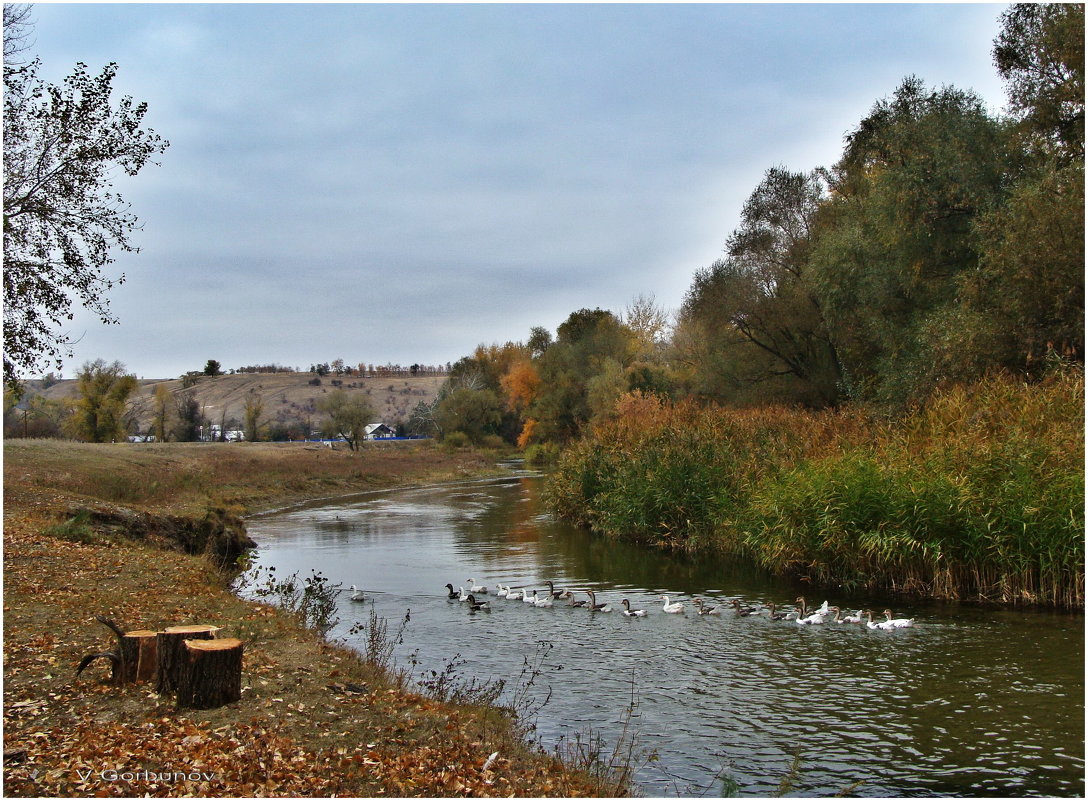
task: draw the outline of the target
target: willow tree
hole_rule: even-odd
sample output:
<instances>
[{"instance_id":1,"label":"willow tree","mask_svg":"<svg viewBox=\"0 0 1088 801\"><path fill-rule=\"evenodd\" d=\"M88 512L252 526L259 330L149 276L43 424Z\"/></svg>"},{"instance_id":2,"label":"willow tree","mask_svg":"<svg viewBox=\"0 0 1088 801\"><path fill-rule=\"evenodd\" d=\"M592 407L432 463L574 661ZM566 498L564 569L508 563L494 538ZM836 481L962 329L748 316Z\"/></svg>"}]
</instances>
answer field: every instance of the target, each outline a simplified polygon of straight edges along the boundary
<instances>
[{"instance_id":1,"label":"willow tree","mask_svg":"<svg viewBox=\"0 0 1088 801\"><path fill-rule=\"evenodd\" d=\"M990 335L984 343L993 360L1007 368L1037 373L1053 355L1084 362L1084 6L1076 4L1016 4L1003 13L1001 31L994 45L994 60L1006 85L1014 137L1021 162L1012 182L1007 201L981 217L977 226L981 251L980 269L965 279L963 288L964 314L986 323ZM959 343L961 352L970 351L970 343Z\"/></svg>"},{"instance_id":2,"label":"willow tree","mask_svg":"<svg viewBox=\"0 0 1088 801\"><path fill-rule=\"evenodd\" d=\"M962 370L962 360L934 358L950 350L948 340L962 278L978 268L980 255L974 227L981 214L1002 202L1008 167L1004 130L976 94L949 87L930 89L914 77L906 79L891 97L880 100L847 139L846 151L831 173L831 195L821 212L808 278L819 301L846 376L844 383L859 395L897 404L924 394L942 379L959 377L942 373L944 369Z\"/></svg>"},{"instance_id":3,"label":"willow tree","mask_svg":"<svg viewBox=\"0 0 1088 801\"><path fill-rule=\"evenodd\" d=\"M73 412L69 420L70 432L78 439L96 443L111 442L124 439L126 435L124 416L127 401L138 386L135 376L127 373L123 364L117 361L107 364L102 358L85 364L77 373L77 396L73 404Z\"/></svg>"},{"instance_id":4,"label":"willow tree","mask_svg":"<svg viewBox=\"0 0 1088 801\"><path fill-rule=\"evenodd\" d=\"M679 356L691 365L695 391L719 400L743 403L756 396L823 406L835 402L839 376L837 358L818 303L806 280L814 225L826 193L825 172L796 173L779 167L769 169L742 209L740 226L727 239L724 257L696 273L681 310L676 341Z\"/></svg>"}]
</instances>

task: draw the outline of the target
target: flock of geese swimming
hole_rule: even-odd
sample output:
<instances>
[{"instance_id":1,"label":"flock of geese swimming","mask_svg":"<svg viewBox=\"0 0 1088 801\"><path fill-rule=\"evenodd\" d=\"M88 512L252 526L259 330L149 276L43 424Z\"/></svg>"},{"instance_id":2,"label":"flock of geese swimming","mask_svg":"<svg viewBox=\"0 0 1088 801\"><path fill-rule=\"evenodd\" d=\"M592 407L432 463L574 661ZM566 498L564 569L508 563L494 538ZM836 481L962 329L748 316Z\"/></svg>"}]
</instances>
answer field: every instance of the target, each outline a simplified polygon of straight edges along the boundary
<instances>
[{"instance_id":1,"label":"flock of geese swimming","mask_svg":"<svg viewBox=\"0 0 1088 801\"><path fill-rule=\"evenodd\" d=\"M914 618L894 618L890 609L884 610L885 621L874 621L872 611L863 610L844 615L839 607L829 605L826 600L816 609L810 610L804 597L799 597L792 612L779 612L773 602L763 607L745 606L736 598L729 602L736 617L761 616L765 610L772 621L793 620L797 625L806 626L829 624L865 624L868 629L890 631L914 626ZM539 608L552 608L558 601L562 605L598 612L612 612L611 604L598 602L594 590L557 590L552 581L546 581L547 589L542 595L541 590L516 589L498 583L493 597L513 601L519 601ZM452 583L446 583L447 599L465 603L471 612L491 610L490 599L480 599L490 595L489 588L477 584L475 578L468 578L468 592L463 585L455 590ZM670 600L670 595L661 595L663 613L671 614L685 614L684 602ZM693 598L692 603L698 615L721 615L722 607L709 605L700 598ZM646 609L633 609L628 598L621 601L623 615L629 617L647 617ZM588 599L576 599L576 593L588 595Z\"/></svg>"}]
</instances>

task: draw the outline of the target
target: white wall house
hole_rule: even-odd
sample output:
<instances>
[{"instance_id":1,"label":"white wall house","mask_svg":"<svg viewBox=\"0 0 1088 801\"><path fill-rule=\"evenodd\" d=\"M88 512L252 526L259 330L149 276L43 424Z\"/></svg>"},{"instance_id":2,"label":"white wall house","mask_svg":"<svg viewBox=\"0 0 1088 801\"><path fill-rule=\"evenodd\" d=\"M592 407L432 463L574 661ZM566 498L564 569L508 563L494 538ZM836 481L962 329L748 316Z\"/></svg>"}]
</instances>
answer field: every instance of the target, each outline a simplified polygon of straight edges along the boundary
<instances>
[{"instance_id":1,"label":"white wall house","mask_svg":"<svg viewBox=\"0 0 1088 801\"><path fill-rule=\"evenodd\" d=\"M364 438L370 440L395 436L395 431L382 422L368 424L365 429Z\"/></svg>"}]
</instances>

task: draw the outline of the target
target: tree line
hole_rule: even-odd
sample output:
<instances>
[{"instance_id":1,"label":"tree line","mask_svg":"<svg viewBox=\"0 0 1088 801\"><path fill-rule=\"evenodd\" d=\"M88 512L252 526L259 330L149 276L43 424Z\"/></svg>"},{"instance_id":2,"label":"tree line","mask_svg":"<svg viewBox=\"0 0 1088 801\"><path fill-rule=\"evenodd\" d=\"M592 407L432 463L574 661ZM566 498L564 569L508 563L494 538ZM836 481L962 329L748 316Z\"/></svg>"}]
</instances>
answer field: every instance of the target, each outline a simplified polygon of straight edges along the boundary
<instances>
[{"instance_id":1,"label":"tree line","mask_svg":"<svg viewBox=\"0 0 1088 801\"><path fill-rule=\"evenodd\" d=\"M993 62L1006 87L1007 113L994 117L976 93L950 86L930 87L914 75L906 78L849 132L837 163L801 172L773 165L749 196L718 260L696 271L679 310L671 315L643 296L622 313L586 308L572 313L554 333L534 327L524 343L483 346L455 363L436 403L416 408L411 426L480 443L495 437L524 446L562 444L613 416L617 398L632 391L739 407L778 403L817 409L859 402L903 412L941 387L978 380L998 370L1037 380L1056 364L1084 364L1084 7L1072 4L1016 4L1004 11L993 47Z\"/></svg>"}]
</instances>

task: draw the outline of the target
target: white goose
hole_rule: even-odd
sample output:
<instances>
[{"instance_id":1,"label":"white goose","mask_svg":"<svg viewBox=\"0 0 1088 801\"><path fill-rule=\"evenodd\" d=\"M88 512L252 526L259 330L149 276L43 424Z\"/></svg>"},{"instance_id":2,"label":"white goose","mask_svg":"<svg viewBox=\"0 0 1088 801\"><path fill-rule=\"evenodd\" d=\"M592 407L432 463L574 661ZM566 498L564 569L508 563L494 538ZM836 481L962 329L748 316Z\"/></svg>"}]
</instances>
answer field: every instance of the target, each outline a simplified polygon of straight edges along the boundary
<instances>
[{"instance_id":1,"label":"white goose","mask_svg":"<svg viewBox=\"0 0 1088 801\"><path fill-rule=\"evenodd\" d=\"M894 619L892 617L892 613L890 609L886 609L884 612L887 618L886 625L896 629L901 628L912 627L914 624L914 618L908 619L904 618Z\"/></svg>"},{"instance_id":2,"label":"white goose","mask_svg":"<svg viewBox=\"0 0 1088 801\"><path fill-rule=\"evenodd\" d=\"M887 631L894 630L894 627L889 625L887 621L878 623L873 621L871 611L866 611L866 615L868 619L866 623L867 627L871 630L875 630L877 629Z\"/></svg>"},{"instance_id":3,"label":"white goose","mask_svg":"<svg viewBox=\"0 0 1088 801\"><path fill-rule=\"evenodd\" d=\"M354 601L365 601L366 599L363 591L358 589L353 583L350 587L352 591L351 600Z\"/></svg>"},{"instance_id":4,"label":"white goose","mask_svg":"<svg viewBox=\"0 0 1088 801\"><path fill-rule=\"evenodd\" d=\"M537 607L546 608L551 608L554 603L553 597L547 596L541 598L536 590L534 590L534 595L532 603Z\"/></svg>"},{"instance_id":5,"label":"white goose","mask_svg":"<svg viewBox=\"0 0 1088 801\"><path fill-rule=\"evenodd\" d=\"M826 623L826 618L830 611L827 601L818 609L810 614L804 597L800 597L796 600L800 605L796 622L799 625L820 625Z\"/></svg>"},{"instance_id":6,"label":"white goose","mask_svg":"<svg viewBox=\"0 0 1088 801\"><path fill-rule=\"evenodd\" d=\"M682 602L670 602L669 596L665 595L660 595L661 599L664 601L663 610L665 613L676 614L680 614L684 613L684 606Z\"/></svg>"},{"instance_id":7,"label":"white goose","mask_svg":"<svg viewBox=\"0 0 1088 801\"><path fill-rule=\"evenodd\" d=\"M629 600L624 598L621 602L624 608L623 613L624 616L633 617L645 617L647 613L644 609L631 609Z\"/></svg>"},{"instance_id":8,"label":"white goose","mask_svg":"<svg viewBox=\"0 0 1088 801\"><path fill-rule=\"evenodd\" d=\"M840 607L832 607L829 609L835 613L834 622L838 624L859 624L865 622L862 614L862 610L858 610L857 614L842 616Z\"/></svg>"},{"instance_id":9,"label":"white goose","mask_svg":"<svg viewBox=\"0 0 1088 801\"><path fill-rule=\"evenodd\" d=\"M477 585L475 578L469 578L467 581L469 585L469 593L484 595L488 594L488 587Z\"/></svg>"},{"instance_id":10,"label":"white goose","mask_svg":"<svg viewBox=\"0 0 1088 801\"><path fill-rule=\"evenodd\" d=\"M534 595L531 597L527 589L523 591L521 600L525 603L531 604L534 603L536 591L534 589Z\"/></svg>"},{"instance_id":11,"label":"white goose","mask_svg":"<svg viewBox=\"0 0 1088 801\"><path fill-rule=\"evenodd\" d=\"M497 589L495 593L496 597L502 598L506 598L508 596L509 588L504 586L500 583L497 584Z\"/></svg>"},{"instance_id":12,"label":"white goose","mask_svg":"<svg viewBox=\"0 0 1088 801\"><path fill-rule=\"evenodd\" d=\"M513 590L508 587L507 592L505 596L508 600L522 600L524 594L522 590Z\"/></svg>"},{"instance_id":13,"label":"white goose","mask_svg":"<svg viewBox=\"0 0 1088 801\"><path fill-rule=\"evenodd\" d=\"M459 586L459 592L458 601L465 602L469 600L469 594L465 592L464 586Z\"/></svg>"}]
</instances>

